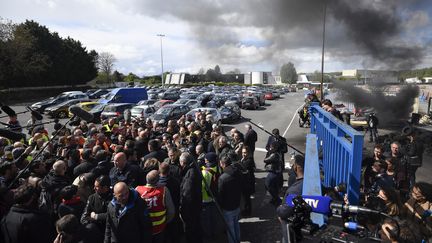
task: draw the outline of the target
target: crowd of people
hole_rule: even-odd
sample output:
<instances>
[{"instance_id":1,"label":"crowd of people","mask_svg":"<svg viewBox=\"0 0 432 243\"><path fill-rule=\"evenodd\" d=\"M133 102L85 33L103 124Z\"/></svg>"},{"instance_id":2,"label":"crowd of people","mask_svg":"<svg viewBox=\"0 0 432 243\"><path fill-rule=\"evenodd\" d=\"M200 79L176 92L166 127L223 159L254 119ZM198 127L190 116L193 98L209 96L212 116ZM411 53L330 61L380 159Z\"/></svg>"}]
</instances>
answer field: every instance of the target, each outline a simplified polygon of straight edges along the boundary
<instances>
[{"instance_id":1,"label":"crowd of people","mask_svg":"<svg viewBox=\"0 0 432 243\"><path fill-rule=\"evenodd\" d=\"M207 113L199 112L194 117L184 116L177 120L169 120L166 124L154 122L150 119L128 121L111 118L98 125L77 120L69 128L56 123L55 130L51 135L39 122L31 121L29 140L19 140L0 136L0 243L31 242L102 242L106 243L131 242L203 242L203 238L213 238L225 231L228 242L240 242L239 220L241 216L250 216L252 212L251 196L255 193L255 163L254 156L257 134L249 123L241 131L235 128L225 132L223 127L213 124ZM416 181L415 172L421 167L423 148L413 129L404 132L406 143L393 142L387 152L382 144L376 144L373 155L364 159L362 173L362 205L386 212L401 221L397 235L392 234L393 222L379 222L372 217L359 220L370 229L378 231L393 242L408 242L412 239L429 239L432 235L432 185ZM297 154L286 171L285 154L288 150L286 140L274 129L266 144L267 153L263 162L266 172L265 187L271 197L270 203L276 207L283 203L280 196L283 183L283 173L288 172L288 187L284 195L302 194L305 158ZM22 131L15 117L11 117L10 123L15 132ZM322 103L326 112L335 113L330 100Z\"/></svg>"},{"instance_id":2,"label":"crowd of people","mask_svg":"<svg viewBox=\"0 0 432 243\"><path fill-rule=\"evenodd\" d=\"M255 167L254 154L257 134L248 123L242 132L234 128L225 134L223 128L212 123L208 115L199 111L194 118L184 116L177 120L169 120L166 124L153 122L149 119L128 121L111 118L99 125L75 120L69 128L56 123L55 130L51 135L40 123L31 122L30 139L17 141L10 138L0 137L0 229L1 233L0 242L10 243L21 242L103 242L107 243L130 242L203 242L203 238L211 238L219 235L225 231L229 242L240 242L239 215L250 215L252 211L251 195L255 192ZM16 118L11 116L10 123L15 132L22 131Z\"/></svg>"}]
</instances>

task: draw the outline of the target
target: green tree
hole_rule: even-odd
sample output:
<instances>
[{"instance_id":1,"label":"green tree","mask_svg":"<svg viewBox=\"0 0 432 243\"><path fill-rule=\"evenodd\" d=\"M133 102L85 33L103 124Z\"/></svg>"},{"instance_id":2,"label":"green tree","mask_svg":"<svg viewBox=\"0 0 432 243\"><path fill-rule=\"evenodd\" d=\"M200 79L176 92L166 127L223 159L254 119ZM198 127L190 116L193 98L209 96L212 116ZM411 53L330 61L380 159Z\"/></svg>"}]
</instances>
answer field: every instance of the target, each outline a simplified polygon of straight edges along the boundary
<instances>
[{"instance_id":1,"label":"green tree","mask_svg":"<svg viewBox=\"0 0 432 243\"><path fill-rule=\"evenodd\" d=\"M296 83L298 76L295 68L293 63L289 62L283 65L282 66L280 72L281 77L281 81L284 83L292 83L290 84Z\"/></svg>"},{"instance_id":2,"label":"green tree","mask_svg":"<svg viewBox=\"0 0 432 243\"><path fill-rule=\"evenodd\" d=\"M87 52L80 42L70 38L62 39L56 32L51 32L45 27L33 21L27 21L17 25L8 24L9 27L0 27L2 34L2 38L0 38L0 75L0 83L8 87L15 87L61 85L65 84L72 85L89 82L97 75L94 58L97 53L93 51Z\"/></svg>"},{"instance_id":3,"label":"green tree","mask_svg":"<svg viewBox=\"0 0 432 243\"><path fill-rule=\"evenodd\" d=\"M123 79L126 82L130 82L139 81L140 79L139 77L131 72Z\"/></svg>"},{"instance_id":4,"label":"green tree","mask_svg":"<svg viewBox=\"0 0 432 243\"><path fill-rule=\"evenodd\" d=\"M116 70L115 70L112 75L114 83L115 82L122 82L125 77L124 76L124 75Z\"/></svg>"}]
</instances>

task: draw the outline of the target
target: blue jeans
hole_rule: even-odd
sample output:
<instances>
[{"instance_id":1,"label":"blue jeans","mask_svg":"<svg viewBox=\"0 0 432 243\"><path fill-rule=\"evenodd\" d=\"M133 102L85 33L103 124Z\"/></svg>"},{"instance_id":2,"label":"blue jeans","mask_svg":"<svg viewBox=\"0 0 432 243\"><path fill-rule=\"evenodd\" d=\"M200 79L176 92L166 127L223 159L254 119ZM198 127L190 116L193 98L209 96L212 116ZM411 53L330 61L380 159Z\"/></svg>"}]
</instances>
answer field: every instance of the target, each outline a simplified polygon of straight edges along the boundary
<instances>
[{"instance_id":1,"label":"blue jeans","mask_svg":"<svg viewBox=\"0 0 432 243\"><path fill-rule=\"evenodd\" d=\"M230 232L227 232L228 242L231 243L239 243L240 241L240 232L239 221L240 207L236 209L231 211L223 210L223 214L228 226ZM231 239L234 237L236 239Z\"/></svg>"}]
</instances>

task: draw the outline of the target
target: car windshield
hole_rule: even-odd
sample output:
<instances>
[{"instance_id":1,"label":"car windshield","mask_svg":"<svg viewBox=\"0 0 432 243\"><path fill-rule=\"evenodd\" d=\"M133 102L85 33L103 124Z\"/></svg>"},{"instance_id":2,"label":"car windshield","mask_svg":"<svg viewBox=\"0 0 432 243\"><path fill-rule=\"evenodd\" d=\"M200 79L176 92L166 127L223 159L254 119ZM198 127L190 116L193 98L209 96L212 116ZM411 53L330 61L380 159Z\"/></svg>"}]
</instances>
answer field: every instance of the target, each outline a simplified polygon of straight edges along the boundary
<instances>
[{"instance_id":1,"label":"car windshield","mask_svg":"<svg viewBox=\"0 0 432 243\"><path fill-rule=\"evenodd\" d=\"M105 99L110 100L116 95L112 93L111 93L105 97Z\"/></svg>"},{"instance_id":2,"label":"car windshield","mask_svg":"<svg viewBox=\"0 0 432 243\"><path fill-rule=\"evenodd\" d=\"M169 115L173 109L171 108L162 108L158 110L155 114L162 115Z\"/></svg>"},{"instance_id":3,"label":"car windshield","mask_svg":"<svg viewBox=\"0 0 432 243\"><path fill-rule=\"evenodd\" d=\"M131 113L143 113L141 112L145 109L141 108L132 108L131 111Z\"/></svg>"},{"instance_id":4,"label":"car windshield","mask_svg":"<svg viewBox=\"0 0 432 243\"><path fill-rule=\"evenodd\" d=\"M174 103L179 104L185 104L189 101L187 99L183 99L185 100L181 99L179 100L178 100Z\"/></svg>"},{"instance_id":5,"label":"car windshield","mask_svg":"<svg viewBox=\"0 0 432 243\"><path fill-rule=\"evenodd\" d=\"M103 110L103 108L106 106L103 104L99 104L97 105L91 109L91 112L97 112Z\"/></svg>"},{"instance_id":6,"label":"car windshield","mask_svg":"<svg viewBox=\"0 0 432 243\"><path fill-rule=\"evenodd\" d=\"M106 106L104 109L105 112L117 112L115 111L119 110L119 106Z\"/></svg>"},{"instance_id":7,"label":"car windshield","mask_svg":"<svg viewBox=\"0 0 432 243\"><path fill-rule=\"evenodd\" d=\"M227 107L222 107L221 110L222 113L230 113L231 111L231 109Z\"/></svg>"}]
</instances>

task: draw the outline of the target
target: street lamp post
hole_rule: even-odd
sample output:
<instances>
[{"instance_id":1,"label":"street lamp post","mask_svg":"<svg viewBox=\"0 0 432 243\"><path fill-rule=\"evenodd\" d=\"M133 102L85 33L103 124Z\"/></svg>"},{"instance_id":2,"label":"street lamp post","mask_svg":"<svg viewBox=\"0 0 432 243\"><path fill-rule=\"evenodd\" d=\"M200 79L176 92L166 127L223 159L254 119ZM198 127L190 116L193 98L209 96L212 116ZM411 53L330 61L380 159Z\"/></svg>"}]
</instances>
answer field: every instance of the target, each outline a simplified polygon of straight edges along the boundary
<instances>
[{"instance_id":1,"label":"street lamp post","mask_svg":"<svg viewBox=\"0 0 432 243\"><path fill-rule=\"evenodd\" d=\"M164 85L163 74L164 74L163 67L163 53L162 42L162 38L166 36L163 34L158 34L156 35L160 37L160 45L161 61L161 78L162 86Z\"/></svg>"},{"instance_id":2,"label":"street lamp post","mask_svg":"<svg viewBox=\"0 0 432 243\"><path fill-rule=\"evenodd\" d=\"M325 39L325 29L326 17L326 13L327 5L326 0L324 0L324 8L323 25L322 43L322 56L321 71L322 75L321 76L321 80L320 91L321 95L320 96L322 102L324 98L323 88L324 74L324 57Z\"/></svg>"}]
</instances>

